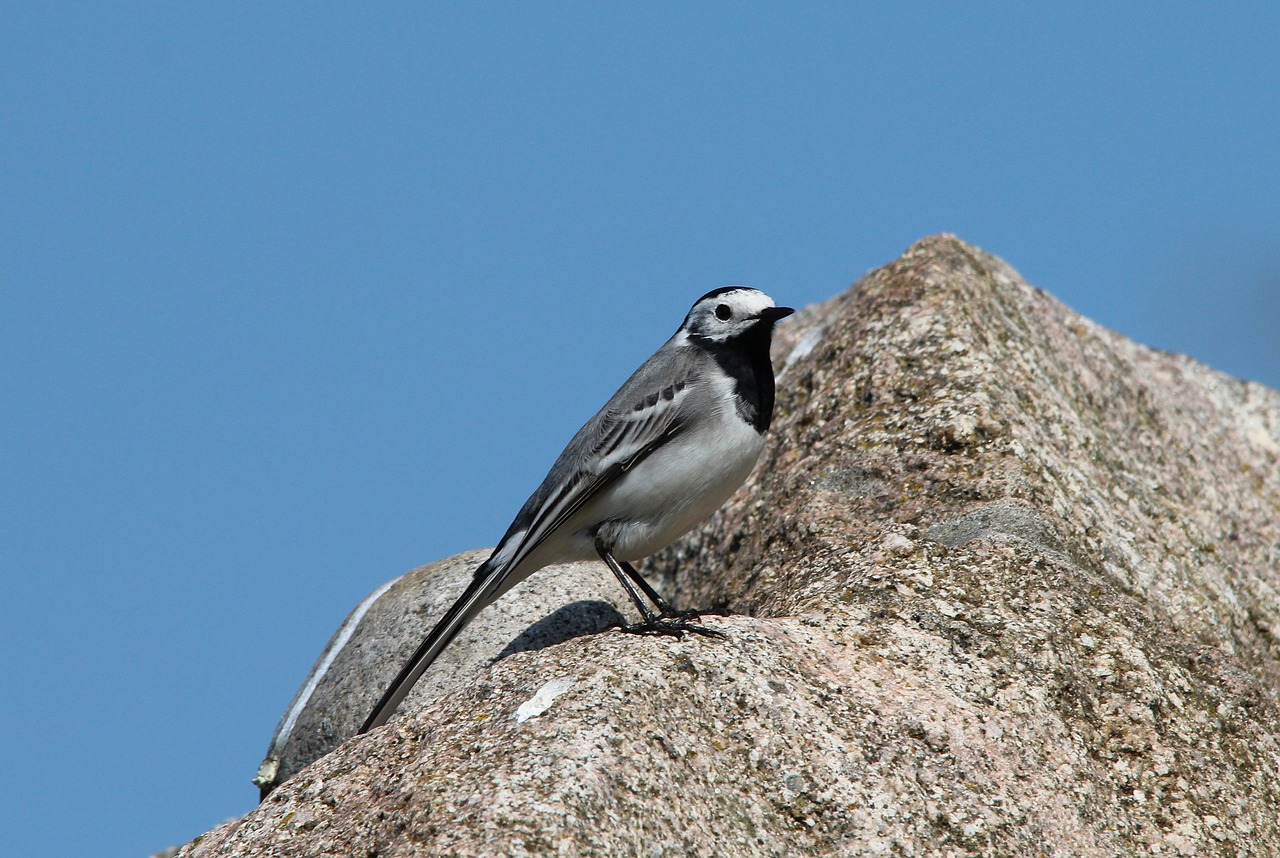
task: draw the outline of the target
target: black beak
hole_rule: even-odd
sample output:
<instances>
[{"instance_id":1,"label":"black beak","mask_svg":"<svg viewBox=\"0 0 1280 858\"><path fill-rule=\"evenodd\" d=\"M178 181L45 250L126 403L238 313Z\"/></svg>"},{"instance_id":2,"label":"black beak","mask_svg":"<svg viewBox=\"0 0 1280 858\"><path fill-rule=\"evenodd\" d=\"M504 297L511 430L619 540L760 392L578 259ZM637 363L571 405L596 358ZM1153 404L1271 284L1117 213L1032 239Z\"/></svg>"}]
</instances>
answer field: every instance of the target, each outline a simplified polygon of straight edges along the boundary
<instances>
[{"instance_id":1,"label":"black beak","mask_svg":"<svg viewBox=\"0 0 1280 858\"><path fill-rule=\"evenodd\" d=\"M773 307L762 310L756 317L770 323L775 323L779 320L793 314L795 310L789 307Z\"/></svg>"}]
</instances>

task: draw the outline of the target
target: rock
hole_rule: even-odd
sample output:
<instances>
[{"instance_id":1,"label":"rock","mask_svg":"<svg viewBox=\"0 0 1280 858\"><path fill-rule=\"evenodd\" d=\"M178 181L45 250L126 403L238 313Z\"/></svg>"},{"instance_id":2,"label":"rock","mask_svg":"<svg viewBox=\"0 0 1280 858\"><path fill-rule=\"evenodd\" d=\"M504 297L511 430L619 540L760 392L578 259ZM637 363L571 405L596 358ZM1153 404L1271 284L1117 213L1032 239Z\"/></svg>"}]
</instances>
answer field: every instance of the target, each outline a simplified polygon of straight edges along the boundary
<instances>
[{"instance_id":1,"label":"rock","mask_svg":"<svg viewBox=\"0 0 1280 858\"><path fill-rule=\"evenodd\" d=\"M725 604L739 615L705 619L726 638L648 638L605 632L467 667L467 676L379 730L340 746L272 793L256 811L184 847L182 855L995 855L1280 855L1280 393L1223 376L1187 358L1146 349L1081 318L990 256L947 235L925 239L842 295L802 312L780 331L774 360L782 368L773 437L752 479L711 521L644 567L670 577L685 604Z\"/></svg>"},{"instance_id":2,"label":"rock","mask_svg":"<svg viewBox=\"0 0 1280 858\"><path fill-rule=\"evenodd\" d=\"M460 594L491 550L471 551L418 568L378 588L355 607L328 644L283 715L254 781L264 798L301 769L354 736L385 689L434 624ZM600 632L612 625L638 621L639 616L607 567L592 562L549 566L524 581L483 613L484 622L470 624L422 677L402 706L406 712L464 683L489 664L512 653L549 646L577 636Z\"/></svg>"}]
</instances>

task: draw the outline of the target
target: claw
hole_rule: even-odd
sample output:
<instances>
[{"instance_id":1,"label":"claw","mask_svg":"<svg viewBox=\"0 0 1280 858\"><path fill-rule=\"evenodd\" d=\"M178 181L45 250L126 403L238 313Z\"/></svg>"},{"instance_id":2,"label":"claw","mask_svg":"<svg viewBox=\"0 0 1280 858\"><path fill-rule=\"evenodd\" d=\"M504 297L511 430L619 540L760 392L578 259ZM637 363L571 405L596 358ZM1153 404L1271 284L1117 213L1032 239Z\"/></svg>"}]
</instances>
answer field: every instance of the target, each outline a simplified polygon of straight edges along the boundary
<instances>
[{"instance_id":1,"label":"claw","mask_svg":"<svg viewBox=\"0 0 1280 858\"><path fill-rule=\"evenodd\" d=\"M689 617L684 616L668 617L664 617L620 627L623 632L631 634L653 634L677 637L682 637L685 632L691 632L702 636L722 638L726 635L722 632L688 622ZM679 612L683 614L692 613L693 617L699 616L696 612Z\"/></svg>"}]
</instances>

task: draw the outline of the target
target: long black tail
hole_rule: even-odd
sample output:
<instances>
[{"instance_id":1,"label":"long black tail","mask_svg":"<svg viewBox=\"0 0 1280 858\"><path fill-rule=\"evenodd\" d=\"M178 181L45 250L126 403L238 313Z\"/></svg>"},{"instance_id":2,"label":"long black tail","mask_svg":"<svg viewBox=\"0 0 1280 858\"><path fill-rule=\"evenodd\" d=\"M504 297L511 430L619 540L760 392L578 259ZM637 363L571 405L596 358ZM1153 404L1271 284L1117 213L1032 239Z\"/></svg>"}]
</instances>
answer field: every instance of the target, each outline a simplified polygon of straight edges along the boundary
<instances>
[{"instance_id":1,"label":"long black tail","mask_svg":"<svg viewBox=\"0 0 1280 858\"><path fill-rule=\"evenodd\" d=\"M491 601L506 570L490 567L490 560L479 567L467 588L431 631L386 690L360 729L360 735L386 723L422 675L460 631Z\"/></svg>"}]
</instances>

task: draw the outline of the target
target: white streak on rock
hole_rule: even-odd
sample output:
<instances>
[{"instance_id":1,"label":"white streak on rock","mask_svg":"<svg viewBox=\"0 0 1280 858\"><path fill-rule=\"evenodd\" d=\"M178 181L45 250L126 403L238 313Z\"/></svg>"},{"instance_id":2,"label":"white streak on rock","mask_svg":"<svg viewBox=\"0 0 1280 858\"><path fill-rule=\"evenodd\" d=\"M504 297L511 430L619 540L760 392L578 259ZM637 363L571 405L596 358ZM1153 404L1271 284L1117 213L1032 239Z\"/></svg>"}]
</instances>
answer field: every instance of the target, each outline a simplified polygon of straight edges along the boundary
<instances>
[{"instance_id":1,"label":"white streak on rock","mask_svg":"<svg viewBox=\"0 0 1280 858\"><path fill-rule=\"evenodd\" d=\"M287 741L300 714L306 706L320 681L324 678L336 657L347 643L363 618L372 605L400 579L396 578L382 585L357 606L340 629L332 646L314 671L290 710L273 743L273 748L281 746Z\"/></svg>"},{"instance_id":2,"label":"white streak on rock","mask_svg":"<svg viewBox=\"0 0 1280 858\"><path fill-rule=\"evenodd\" d=\"M794 363L810 354L823 337L826 329L820 325L809 329L797 342L785 360L782 368L778 373L778 378L786 373Z\"/></svg>"},{"instance_id":3,"label":"white streak on rock","mask_svg":"<svg viewBox=\"0 0 1280 858\"><path fill-rule=\"evenodd\" d=\"M518 707L515 714L516 723L522 723L527 720L542 714L548 710L556 698L572 688L575 683L574 677L562 677L552 680L543 685L533 696Z\"/></svg>"}]
</instances>

